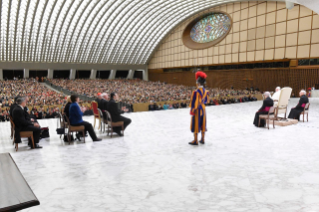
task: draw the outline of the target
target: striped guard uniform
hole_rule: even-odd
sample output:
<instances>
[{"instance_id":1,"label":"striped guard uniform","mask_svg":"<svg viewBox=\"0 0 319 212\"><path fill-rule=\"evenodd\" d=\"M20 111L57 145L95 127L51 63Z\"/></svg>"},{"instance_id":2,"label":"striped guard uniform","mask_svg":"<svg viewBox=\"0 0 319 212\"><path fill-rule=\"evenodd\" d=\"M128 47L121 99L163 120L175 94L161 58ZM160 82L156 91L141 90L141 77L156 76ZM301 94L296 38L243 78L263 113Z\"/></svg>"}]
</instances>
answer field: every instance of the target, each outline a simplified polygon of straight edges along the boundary
<instances>
[{"instance_id":1,"label":"striped guard uniform","mask_svg":"<svg viewBox=\"0 0 319 212\"><path fill-rule=\"evenodd\" d=\"M204 132L207 131L206 124L207 126L206 113L205 105L208 101L208 92L203 87L199 87L197 90L193 91L190 104L191 111L190 112L192 116L191 120L191 124L190 128L193 133L198 133L202 131Z\"/></svg>"}]
</instances>

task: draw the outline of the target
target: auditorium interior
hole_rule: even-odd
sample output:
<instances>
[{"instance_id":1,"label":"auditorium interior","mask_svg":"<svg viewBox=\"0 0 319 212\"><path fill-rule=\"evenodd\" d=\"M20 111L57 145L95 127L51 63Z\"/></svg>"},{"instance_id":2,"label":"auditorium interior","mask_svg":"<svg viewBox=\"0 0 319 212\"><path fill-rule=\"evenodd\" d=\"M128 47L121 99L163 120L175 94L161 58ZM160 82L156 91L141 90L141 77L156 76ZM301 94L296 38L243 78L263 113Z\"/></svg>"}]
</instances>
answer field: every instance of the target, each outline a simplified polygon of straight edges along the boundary
<instances>
[{"instance_id":1,"label":"auditorium interior","mask_svg":"<svg viewBox=\"0 0 319 212\"><path fill-rule=\"evenodd\" d=\"M0 197L0 211L47 212L219 212L319 212L319 144L317 140L319 129L319 0L240 1L236 0L160 0L0 0Z\"/></svg>"}]
</instances>

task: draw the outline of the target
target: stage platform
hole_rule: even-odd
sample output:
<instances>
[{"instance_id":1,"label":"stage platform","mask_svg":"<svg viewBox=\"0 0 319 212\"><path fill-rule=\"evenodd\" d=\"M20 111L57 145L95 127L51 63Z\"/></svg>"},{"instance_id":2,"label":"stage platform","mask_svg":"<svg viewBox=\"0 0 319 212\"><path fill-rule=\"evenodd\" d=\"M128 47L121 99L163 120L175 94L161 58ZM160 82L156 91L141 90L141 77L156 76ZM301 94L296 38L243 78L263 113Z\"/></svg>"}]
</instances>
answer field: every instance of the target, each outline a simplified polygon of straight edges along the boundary
<instances>
[{"instance_id":1,"label":"stage platform","mask_svg":"<svg viewBox=\"0 0 319 212\"><path fill-rule=\"evenodd\" d=\"M19 145L19 151L15 153L10 138L10 122L0 123L0 152L10 152L18 167L42 205L23 211L36 212L72 212L213 212L232 212L236 211L259 212L304 212L319 211L319 111L319 99L311 98L310 103L309 122L299 123L283 127L278 126L274 129L258 128L253 125L254 113L261 107L262 101L255 102L207 107L208 130L205 145L191 146L187 144L193 138L189 128L190 120L189 109L181 109L165 111L132 113L125 116L132 118L132 123L125 132L125 137L116 137L110 138L102 134L103 141L93 143L89 136L86 143L77 142L70 145L64 143L56 134L57 119L40 120L41 127L49 126L51 138L41 140L42 150L29 150L24 143ZM291 99L288 110L296 105L298 99ZM93 123L93 117L84 118Z\"/></svg>"}]
</instances>

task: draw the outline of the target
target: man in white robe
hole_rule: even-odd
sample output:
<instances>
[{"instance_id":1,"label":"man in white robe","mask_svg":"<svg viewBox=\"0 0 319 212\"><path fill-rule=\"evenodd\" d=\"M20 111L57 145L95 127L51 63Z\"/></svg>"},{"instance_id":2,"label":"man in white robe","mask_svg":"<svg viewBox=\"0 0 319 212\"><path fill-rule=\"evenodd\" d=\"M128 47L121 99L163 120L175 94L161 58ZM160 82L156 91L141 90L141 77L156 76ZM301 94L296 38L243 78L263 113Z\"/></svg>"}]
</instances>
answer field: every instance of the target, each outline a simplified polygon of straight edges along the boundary
<instances>
[{"instance_id":1,"label":"man in white robe","mask_svg":"<svg viewBox=\"0 0 319 212\"><path fill-rule=\"evenodd\" d=\"M278 103L281 92L281 89L278 85L278 87L276 87L275 91L276 91L272 96L271 98L275 101L277 101Z\"/></svg>"}]
</instances>

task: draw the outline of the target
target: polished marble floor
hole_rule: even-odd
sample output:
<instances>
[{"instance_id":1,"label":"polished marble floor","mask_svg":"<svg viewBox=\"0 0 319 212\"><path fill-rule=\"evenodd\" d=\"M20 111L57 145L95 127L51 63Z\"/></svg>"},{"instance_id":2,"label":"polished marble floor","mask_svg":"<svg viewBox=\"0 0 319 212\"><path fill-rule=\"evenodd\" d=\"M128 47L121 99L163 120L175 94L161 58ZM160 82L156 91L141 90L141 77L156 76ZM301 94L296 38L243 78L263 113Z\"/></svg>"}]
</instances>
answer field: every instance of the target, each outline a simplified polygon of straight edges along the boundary
<instances>
[{"instance_id":1,"label":"polished marble floor","mask_svg":"<svg viewBox=\"0 0 319 212\"><path fill-rule=\"evenodd\" d=\"M192 138L189 128L190 118L188 109L153 112L144 112L127 114L133 121L125 133L125 137L116 137L110 138L102 134L103 141L93 143L89 137L87 143L78 142L70 145L64 144L55 133L57 120L40 120L41 125L50 127L51 138L41 140L41 144L44 148L40 150L29 150L25 143L20 145L19 152L15 152L9 138L10 131L9 123L0 123L0 152L10 152L27 181L42 204L24 211L37 212L63 211L96 212L208 212L248 211L257 212L310 212L319 211L319 144L318 140L319 130L319 99L311 99L309 122L283 127L276 127L276 129L255 128L252 123L255 111L261 106L261 102L245 103L211 107L207 107L208 121L207 144L194 147L187 144ZM297 99L292 99L289 105L289 109L297 103ZM94 121L91 116L87 120Z\"/></svg>"}]
</instances>

